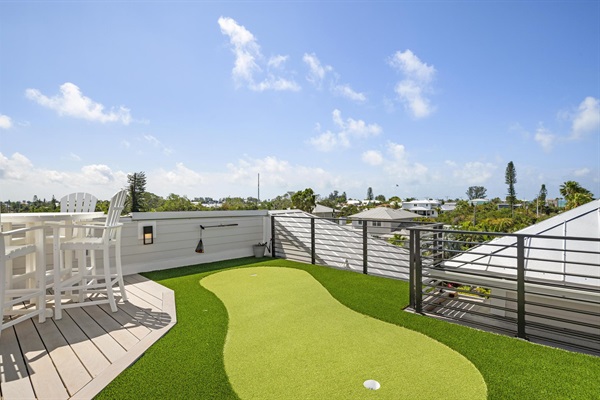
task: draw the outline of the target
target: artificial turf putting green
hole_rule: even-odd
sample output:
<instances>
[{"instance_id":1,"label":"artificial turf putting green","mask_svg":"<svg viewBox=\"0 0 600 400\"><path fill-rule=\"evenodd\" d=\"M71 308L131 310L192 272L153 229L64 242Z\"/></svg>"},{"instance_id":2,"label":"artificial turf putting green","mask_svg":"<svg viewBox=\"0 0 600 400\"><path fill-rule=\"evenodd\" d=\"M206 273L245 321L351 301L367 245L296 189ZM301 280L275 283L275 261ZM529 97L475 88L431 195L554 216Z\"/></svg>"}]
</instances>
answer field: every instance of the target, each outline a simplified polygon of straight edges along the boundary
<instances>
[{"instance_id":1,"label":"artificial turf putting green","mask_svg":"<svg viewBox=\"0 0 600 400\"><path fill-rule=\"evenodd\" d=\"M308 273L300 270L271 267L252 267L219 272L203 278L200 284L215 294L224 303L229 315L229 323L224 353L225 369L234 390L243 399L308 399L321 398L336 399L373 398L391 399L414 398L456 398L483 399L487 397L487 388L479 371L463 356L446 346L420 333L380 321L348 309L332 297L326 289ZM362 383L369 379L377 380L382 387L375 391L366 389Z\"/></svg>"}]
</instances>

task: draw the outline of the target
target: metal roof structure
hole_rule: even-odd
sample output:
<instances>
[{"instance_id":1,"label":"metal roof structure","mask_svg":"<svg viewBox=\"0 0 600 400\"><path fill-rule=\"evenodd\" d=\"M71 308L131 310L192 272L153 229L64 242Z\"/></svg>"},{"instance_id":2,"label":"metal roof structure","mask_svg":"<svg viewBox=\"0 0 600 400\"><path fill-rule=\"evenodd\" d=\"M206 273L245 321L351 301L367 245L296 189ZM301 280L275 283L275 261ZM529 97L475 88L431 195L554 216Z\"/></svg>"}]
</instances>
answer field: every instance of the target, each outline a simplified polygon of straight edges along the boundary
<instances>
[{"instance_id":1,"label":"metal roof structure","mask_svg":"<svg viewBox=\"0 0 600 400\"><path fill-rule=\"evenodd\" d=\"M578 207L516 232L518 234L532 235L525 238L525 278L566 284L589 289L600 290L600 242L588 239L600 239L600 199ZM491 277L516 276L516 236L504 236L473 248L443 263L443 270L450 271L457 269L478 272L487 272Z\"/></svg>"}]
</instances>

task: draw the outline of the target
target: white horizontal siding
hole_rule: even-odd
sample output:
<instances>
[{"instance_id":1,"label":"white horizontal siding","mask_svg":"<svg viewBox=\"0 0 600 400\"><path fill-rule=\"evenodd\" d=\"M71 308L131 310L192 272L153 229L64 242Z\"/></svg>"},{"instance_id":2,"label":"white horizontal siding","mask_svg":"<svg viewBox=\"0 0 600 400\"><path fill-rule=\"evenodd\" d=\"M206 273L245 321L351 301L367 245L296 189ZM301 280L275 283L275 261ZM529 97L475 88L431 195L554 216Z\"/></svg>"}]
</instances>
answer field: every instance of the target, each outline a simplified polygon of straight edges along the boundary
<instances>
[{"instance_id":1,"label":"white horizontal siding","mask_svg":"<svg viewBox=\"0 0 600 400\"><path fill-rule=\"evenodd\" d=\"M136 273L235 258L253 255L252 245L264 240L264 220L267 215L265 211L237 212L210 212L154 213L135 213L133 218L121 219L124 224L122 234L122 254L123 270L125 275ZM138 224L150 221L156 222L156 230L153 245L143 245L142 239L138 239ZM194 252L201 237L204 245L204 253ZM218 225L238 224L236 226L218 226ZM201 230L199 225L203 225L205 229Z\"/></svg>"}]
</instances>

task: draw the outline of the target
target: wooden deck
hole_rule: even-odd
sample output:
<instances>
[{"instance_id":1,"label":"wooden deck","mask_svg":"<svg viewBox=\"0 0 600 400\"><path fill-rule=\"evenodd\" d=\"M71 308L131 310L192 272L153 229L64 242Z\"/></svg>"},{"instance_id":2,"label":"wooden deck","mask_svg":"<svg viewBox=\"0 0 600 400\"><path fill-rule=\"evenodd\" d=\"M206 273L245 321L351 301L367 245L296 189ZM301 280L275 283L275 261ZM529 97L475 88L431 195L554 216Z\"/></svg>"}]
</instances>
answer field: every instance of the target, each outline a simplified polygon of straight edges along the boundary
<instances>
[{"instance_id":1,"label":"wooden deck","mask_svg":"<svg viewBox=\"0 0 600 400\"><path fill-rule=\"evenodd\" d=\"M3 400L20 399L91 399L119 374L136 360L176 323L174 292L139 275L125 276L128 303L119 302L119 311L113 314L107 305L66 309L60 321L49 318L42 325L35 319L27 320L3 331L0 337L0 395Z\"/></svg>"}]
</instances>

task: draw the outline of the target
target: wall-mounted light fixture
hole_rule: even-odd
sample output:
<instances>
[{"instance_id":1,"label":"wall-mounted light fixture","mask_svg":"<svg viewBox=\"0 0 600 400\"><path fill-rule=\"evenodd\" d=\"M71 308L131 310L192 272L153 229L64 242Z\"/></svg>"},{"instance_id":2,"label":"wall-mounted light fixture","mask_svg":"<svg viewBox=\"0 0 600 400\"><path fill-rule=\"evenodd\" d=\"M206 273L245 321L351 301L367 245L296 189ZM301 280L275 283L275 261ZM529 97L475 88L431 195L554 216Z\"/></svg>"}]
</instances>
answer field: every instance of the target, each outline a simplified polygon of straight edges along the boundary
<instances>
[{"instance_id":1,"label":"wall-mounted light fixture","mask_svg":"<svg viewBox=\"0 0 600 400\"><path fill-rule=\"evenodd\" d=\"M151 226L143 226L143 244L146 245L153 244L154 235L153 232L153 226L149 225Z\"/></svg>"}]
</instances>

